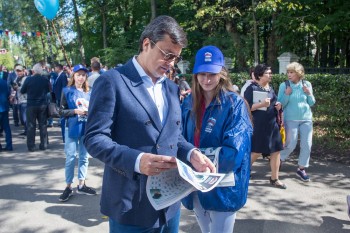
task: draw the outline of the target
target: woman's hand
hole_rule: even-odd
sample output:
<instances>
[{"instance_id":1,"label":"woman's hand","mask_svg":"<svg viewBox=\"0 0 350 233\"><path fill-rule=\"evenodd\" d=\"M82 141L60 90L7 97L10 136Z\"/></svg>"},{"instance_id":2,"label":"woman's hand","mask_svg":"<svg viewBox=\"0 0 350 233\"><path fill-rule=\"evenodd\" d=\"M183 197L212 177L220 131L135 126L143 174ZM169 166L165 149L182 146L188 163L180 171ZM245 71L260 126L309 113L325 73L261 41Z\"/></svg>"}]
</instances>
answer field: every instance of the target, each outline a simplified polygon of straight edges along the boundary
<instances>
[{"instance_id":1,"label":"woman's hand","mask_svg":"<svg viewBox=\"0 0 350 233\"><path fill-rule=\"evenodd\" d=\"M83 110L78 109L74 109L74 113L78 115L86 115L87 112Z\"/></svg>"},{"instance_id":2,"label":"woman's hand","mask_svg":"<svg viewBox=\"0 0 350 233\"><path fill-rule=\"evenodd\" d=\"M290 95L292 92L292 88L290 86L286 88L285 91L285 95Z\"/></svg>"},{"instance_id":3,"label":"woman's hand","mask_svg":"<svg viewBox=\"0 0 350 233\"><path fill-rule=\"evenodd\" d=\"M276 102L275 107L275 108L278 112L282 107L281 103L280 102Z\"/></svg>"},{"instance_id":4,"label":"woman's hand","mask_svg":"<svg viewBox=\"0 0 350 233\"><path fill-rule=\"evenodd\" d=\"M311 93L308 87L304 85L303 88L303 90L306 95L310 95Z\"/></svg>"},{"instance_id":5,"label":"woman's hand","mask_svg":"<svg viewBox=\"0 0 350 233\"><path fill-rule=\"evenodd\" d=\"M262 107L269 107L270 106L270 102L271 98L266 98L264 102L262 102Z\"/></svg>"},{"instance_id":6,"label":"woman's hand","mask_svg":"<svg viewBox=\"0 0 350 233\"><path fill-rule=\"evenodd\" d=\"M212 163L210 159L197 150L193 150L190 157L190 161L196 171L201 172L205 172L216 173L216 169L214 164Z\"/></svg>"}]
</instances>

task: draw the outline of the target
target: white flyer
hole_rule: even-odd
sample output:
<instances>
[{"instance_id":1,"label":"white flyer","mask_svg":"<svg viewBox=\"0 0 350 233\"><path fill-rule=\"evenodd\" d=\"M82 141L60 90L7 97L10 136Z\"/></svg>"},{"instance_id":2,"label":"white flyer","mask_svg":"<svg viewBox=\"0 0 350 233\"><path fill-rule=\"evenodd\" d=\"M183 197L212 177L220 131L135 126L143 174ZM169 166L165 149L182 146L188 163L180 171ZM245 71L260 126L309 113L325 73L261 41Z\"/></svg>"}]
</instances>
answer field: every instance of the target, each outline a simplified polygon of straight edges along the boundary
<instances>
[{"instance_id":1,"label":"white flyer","mask_svg":"<svg viewBox=\"0 0 350 233\"><path fill-rule=\"evenodd\" d=\"M149 176L147 180L146 188L146 192L149 200L153 207L157 210L165 208L175 203L185 197L192 192L196 190L203 192L207 192L211 190L217 186L223 178L224 178L225 174L217 173L206 173L196 172L190 167L181 161L177 159L177 168L166 171L158 175L154 176Z\"/></svg>"}]
</instances>

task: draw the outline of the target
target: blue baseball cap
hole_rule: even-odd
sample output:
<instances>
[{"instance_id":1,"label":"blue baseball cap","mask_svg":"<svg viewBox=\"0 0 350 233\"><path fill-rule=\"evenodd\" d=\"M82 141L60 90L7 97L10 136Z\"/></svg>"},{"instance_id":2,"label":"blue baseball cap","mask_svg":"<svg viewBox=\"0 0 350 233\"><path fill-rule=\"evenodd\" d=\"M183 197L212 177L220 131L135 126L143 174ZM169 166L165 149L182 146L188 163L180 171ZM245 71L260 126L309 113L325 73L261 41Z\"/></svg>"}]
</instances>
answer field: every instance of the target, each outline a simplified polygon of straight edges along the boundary
<instances>
[{"instance_id":1,"label":"blue baseball cap","mask_svg":"<svg viewBox=\"0 0 350 233\"><path fill-rule=\"evenodd\" d=\"M76 71L82 70L86 72L88 72L88 69L84 66L80 64L76 65L73 67L73 72L78 72Z\"/></svg>"},{"instance_id":2,"label":"blue baseball cap","mask_svg":"<svg viewBox=\"0 0 350 233\"><path fill-rule=\"evenodd\" d=\"M200 72L215 73L215 74L220 73L220 72L225 65L224 57L221 51L217 47L209 45L204 47L199 50L198 51L195 58L195 62L193 70L193 74L202 73Z\"/></svg>"}]
</instances>

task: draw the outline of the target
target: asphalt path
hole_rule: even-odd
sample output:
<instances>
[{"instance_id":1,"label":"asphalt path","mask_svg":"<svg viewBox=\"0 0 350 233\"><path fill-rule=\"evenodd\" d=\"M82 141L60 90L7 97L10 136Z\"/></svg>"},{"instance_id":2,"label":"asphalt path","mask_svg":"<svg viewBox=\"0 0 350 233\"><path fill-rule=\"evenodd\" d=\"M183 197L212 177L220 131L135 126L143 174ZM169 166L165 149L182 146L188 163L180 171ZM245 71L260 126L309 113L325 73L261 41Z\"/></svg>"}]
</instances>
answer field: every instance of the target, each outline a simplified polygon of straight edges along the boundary
<instances>
[{"instance_id":1,"label":"asphalt path","mask_svg":"<svg viewBox=\"0 0 350 233\"><path fill-rule=\"evenodd\" d=\"M64 170L65 156L59 127L49 128L49 139L50 143L46 151L28 152L26 146L26 138L18 135L23 129L12 126L14 152L0 152L0 233L98 233L108 232L108 219L99 212L99 203L100 195L90 196L74 194L68 202L61 203L57 200L65 187ZM234 233L324 233L328 232L337 233L350 232L350 222L347 213L346 195L350 195L350 167L336 162L326 162L317 159L317 155L313 155L308 172L312 181L304 184L295 174L296 170L296 156L294 155L288 162L284 163L280 175L281 180L289 187L285 190L277 189L269 184L269 166L266 160L260 159L253 165L253 173L249 189L249 195L247 203L238 213ZM99 194L101 190L103 168L103 163L91 157L86 185L96 188ZM193 212L183 209L180 226L180 232L200 233L200 231ZM0 137L0 141L4 146L4 138ZM36 142L40 141L37 135Z\"/></svg>"}]
</instances>

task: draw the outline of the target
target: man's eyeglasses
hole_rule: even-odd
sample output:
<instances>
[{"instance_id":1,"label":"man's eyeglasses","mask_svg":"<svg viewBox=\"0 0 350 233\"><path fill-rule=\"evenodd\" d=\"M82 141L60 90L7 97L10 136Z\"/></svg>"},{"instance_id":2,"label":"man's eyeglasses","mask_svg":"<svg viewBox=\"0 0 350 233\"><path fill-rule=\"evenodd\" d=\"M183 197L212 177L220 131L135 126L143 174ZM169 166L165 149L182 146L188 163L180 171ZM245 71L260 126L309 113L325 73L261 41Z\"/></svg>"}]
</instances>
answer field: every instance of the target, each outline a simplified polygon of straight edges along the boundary
<instances>
[{"instance_id":1,"label":"man's eyeglasses","mask_svg":"<svg viewBox=\"0 0 350 233\"><path fill-rule=\"evenodd\" d=\"M151 40L150 40L163 54L164 55L163 59L166 61L170 62L174 61L176 63L180 62L182 59L182 57L180 56L178 56L172 53L167 53L161 49L156 45L156 43Z\"/></svg>"}]
</instances>

